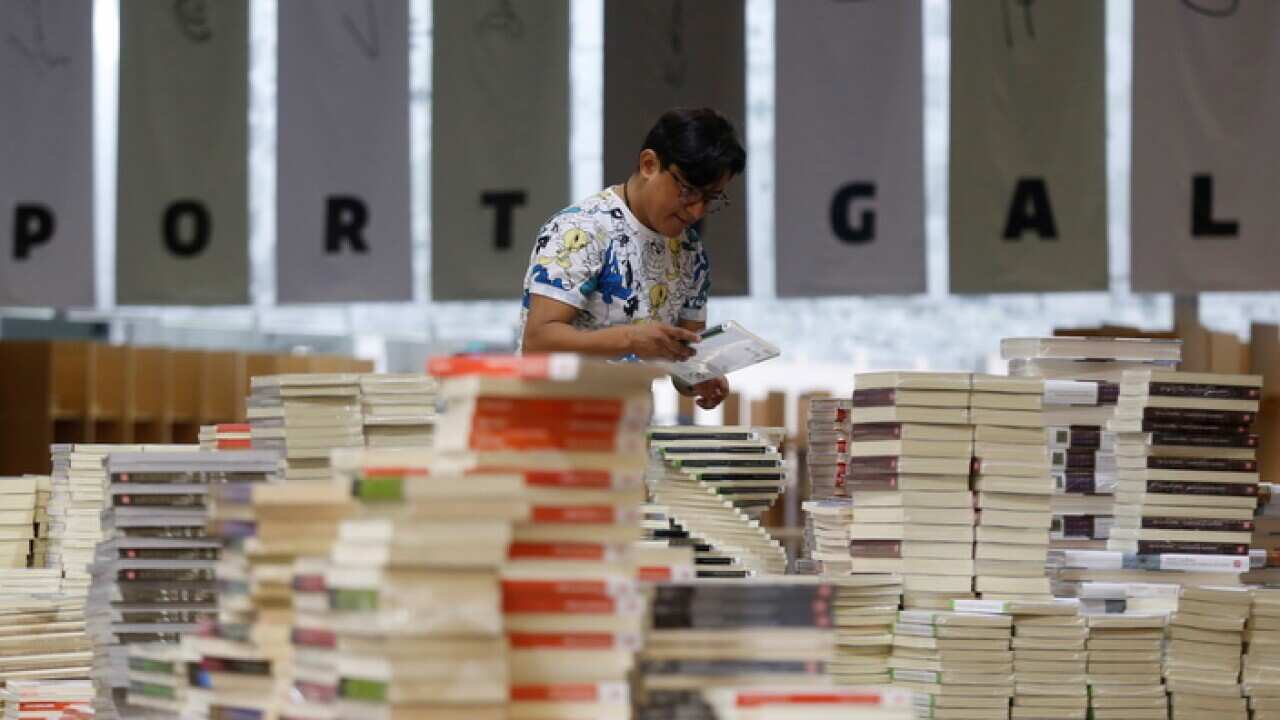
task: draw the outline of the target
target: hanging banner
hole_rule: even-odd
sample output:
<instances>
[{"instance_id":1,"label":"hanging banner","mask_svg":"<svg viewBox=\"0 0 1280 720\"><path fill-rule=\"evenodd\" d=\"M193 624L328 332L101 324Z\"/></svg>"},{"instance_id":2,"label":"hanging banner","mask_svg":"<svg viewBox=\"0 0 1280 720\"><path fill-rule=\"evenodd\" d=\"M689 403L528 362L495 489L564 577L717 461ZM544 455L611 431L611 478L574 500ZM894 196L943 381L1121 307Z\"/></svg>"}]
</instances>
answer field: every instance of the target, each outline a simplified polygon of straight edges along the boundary
<instances>
[{"instance_id":1,"label":"hanging banner","mask_svg":"<svg viewBox=\"0 0 1280 720\"><path fill-rule=\"evenodd\" d=\"M712 107L727 116L737 129L741 143L746 144L745 109L745 14L743 0L605 0L604 41L604 177L606 184L624 183L636 167L641 147L649 130L664 111L678 107ZM720 212L703 218L699 231L711 262L712 295L719 296L747 295L749 291L746 209L747 177L734 178L726 190L732 204Z\"/></svg>"},{"instance_id":2,"label":"hanging banner","mask_svg":"<svg viewBox=\"0 0 1280 720\"><path fill-rule=\"evenodd\" d=\"M248 13L246 0L162 2L127 0L120 3L120 31L117 242L117 301L121 304L240 304L248 301L248 214L247 210L248 116Z\"/></svg>"},{"instance_id":3,"label":"hanging banner","mask_svg":"<svg viewBox=\"0 0 1280 720\"><path fill-rule=\"evenodd\" d=\"M93 62L92 13L87 11L82 0L14 0L0 3L0 110L0 305L92 306L94 302L93 165Z\"/></svg>"},{"instance_id":4,"label":"hanging banner","mask_svg":"<svg viewBox=\"0 0 1280 720\"><path fill-rule=\"evenodd\" d=\"M437 300L518 299L538 228L552 215L570 204L569 139L569 0L479 0L472 2L437 0L433 4L432 215L432 296Z\"/></svg>"},{"instance_id":5,"label":"hanging banner","mask_svg":"<svg viewBox=\"0 0 1280 720\"><path fill-rule=\"evenodd\" d=\"M1275 257L1276 241L1280 233L1280 208L1275 199L1280 170L1280 3L1185 0L1178 2L1137 2L1134 6L1134 30L1131 207L1131 280L1133 290L1144 292L1252 291L1280 289L1280 264Z\"/></svg>"},{"instance_id":6,"label":"hanging banner","mask_svg":"<svg viewBox=\"0 0 1280 720\"><path fill-rule=\"evenodd\" d=\"M924 174L922 3L917 0L874 0L854 3L825 0L789 0L776 6L776 242L777 294L783 297L924 292L926 288Z\"/></svg>"},{"instance_id":7,"label":"hanging banner","mask_svg":"<svg viewBox=\"0 0 1280 720\"><path fill-rule=\"evenodd\" d=\"M1103 0L968 0L952 5L949 218L951 292L959 293L1105 290L1108 286L1105 88L1105 13Z\"/></svg>"},{"instance_id":8,"label":"hanging banner","mask_svg":"<svg viewBox=\"0 0 1280 720\"><path fill-rule=\"evenodd\" d=\"M407 301L412 299L412 247L410 226L408 0L332 0L325 2L283 2L279 7L277 158L277 302Z\"/></svg>"}]
</instances>

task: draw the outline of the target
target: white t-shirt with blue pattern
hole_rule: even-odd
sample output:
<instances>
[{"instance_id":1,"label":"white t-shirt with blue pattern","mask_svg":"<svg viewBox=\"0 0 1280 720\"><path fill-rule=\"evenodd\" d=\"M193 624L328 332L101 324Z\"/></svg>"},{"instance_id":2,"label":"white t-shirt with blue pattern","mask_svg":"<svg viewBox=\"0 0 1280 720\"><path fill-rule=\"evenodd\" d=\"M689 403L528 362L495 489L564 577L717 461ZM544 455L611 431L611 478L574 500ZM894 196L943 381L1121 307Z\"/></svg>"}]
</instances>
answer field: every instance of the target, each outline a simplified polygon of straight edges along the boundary
<instances>
[{"instance_id":1,"label":"white t-shirt with blue pattern","mask_svg":"<svg viewBox=\"0 0 1280 720\"><path fill-rule=\"evenodd\" d=\"M522 337L531 295L542 295L576 307L578 312L572 324L578 329L593 330L623 324L656 321L674 325L681 320L705 322L707 298L710 286L709 261L704 247L692 227L677 237L667 238L639 223L612 187L556 214L539 230L524 282L520 329Z\"/></svg>"}]
</instances>

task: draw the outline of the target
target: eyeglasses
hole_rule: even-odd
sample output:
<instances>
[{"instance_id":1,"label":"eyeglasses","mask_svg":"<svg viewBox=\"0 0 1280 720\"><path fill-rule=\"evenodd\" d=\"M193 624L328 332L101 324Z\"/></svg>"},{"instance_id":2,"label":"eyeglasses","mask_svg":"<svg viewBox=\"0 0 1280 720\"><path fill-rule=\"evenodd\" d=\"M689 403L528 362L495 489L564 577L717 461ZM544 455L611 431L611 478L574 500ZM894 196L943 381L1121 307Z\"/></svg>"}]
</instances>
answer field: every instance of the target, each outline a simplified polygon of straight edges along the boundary
<instances>
[{"instance_id":1,"label":"eyeglasses","mask_svg":"<svg viewBox=\"0 0 1280 720\"><path fill-rule=\"evenodd\" d=\"M672 166L665 169L678 184L680 192L679 201L686 206L702 203L706 214L713 214L721 211L730 205L730 201L725 191L709 193L690 184Z\"/></svg>"}]
</instances>

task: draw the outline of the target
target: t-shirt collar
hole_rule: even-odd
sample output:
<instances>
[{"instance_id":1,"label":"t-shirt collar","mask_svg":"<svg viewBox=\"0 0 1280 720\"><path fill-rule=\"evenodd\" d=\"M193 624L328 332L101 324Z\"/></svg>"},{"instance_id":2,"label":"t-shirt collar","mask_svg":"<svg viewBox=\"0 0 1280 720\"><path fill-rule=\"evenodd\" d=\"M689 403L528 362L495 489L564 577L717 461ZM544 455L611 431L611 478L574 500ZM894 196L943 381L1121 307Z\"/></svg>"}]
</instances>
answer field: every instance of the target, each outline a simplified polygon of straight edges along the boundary
<instances>
[{"instance_id":1,"label":"t-shirt collar","mask_svg":"<svg viewBox=\"0 0 1280 720\"><path fill-rule=\"evenodd\" d=\"M630 228L636 236L656 242L666 242L667 238L643 224L635 217L615 188L611 186L607 191L611 204L621 210Z\"/></svg>"}]
</instances>

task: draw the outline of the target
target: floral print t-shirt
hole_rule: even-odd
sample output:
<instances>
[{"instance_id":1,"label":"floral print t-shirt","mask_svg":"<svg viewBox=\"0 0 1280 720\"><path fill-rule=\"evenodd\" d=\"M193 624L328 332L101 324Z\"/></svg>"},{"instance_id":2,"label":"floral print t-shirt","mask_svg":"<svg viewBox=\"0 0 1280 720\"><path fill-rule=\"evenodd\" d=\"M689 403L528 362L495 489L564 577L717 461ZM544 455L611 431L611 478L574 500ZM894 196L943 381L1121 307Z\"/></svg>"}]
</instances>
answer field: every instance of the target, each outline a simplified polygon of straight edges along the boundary
<instances>
[{"instance_id":1,"label":"floral print t-shirt","mask_svg":"<svg viewBox=\"0 0 1280 720\"><path fill-rule=\"evenodd\" d=\"M708 255L692 227L677 237L667 238L639 223L612 187L556 214L539 230L524 282L520 332L522 338L531 295L541 295L571 305L578 310L572 326L588 331L622 324L656 321L674 325L681 320L704 322L710 281Z\"/></svg>"}]
</instances>

